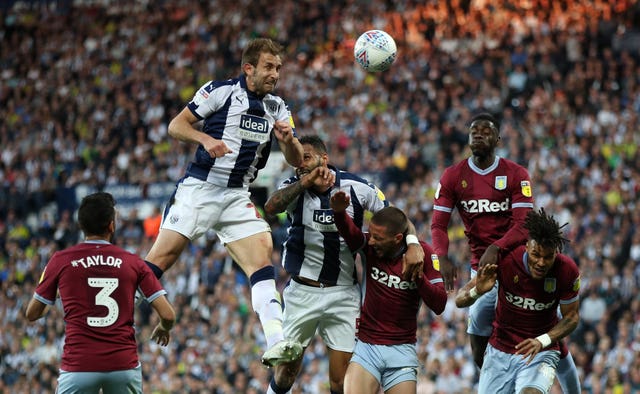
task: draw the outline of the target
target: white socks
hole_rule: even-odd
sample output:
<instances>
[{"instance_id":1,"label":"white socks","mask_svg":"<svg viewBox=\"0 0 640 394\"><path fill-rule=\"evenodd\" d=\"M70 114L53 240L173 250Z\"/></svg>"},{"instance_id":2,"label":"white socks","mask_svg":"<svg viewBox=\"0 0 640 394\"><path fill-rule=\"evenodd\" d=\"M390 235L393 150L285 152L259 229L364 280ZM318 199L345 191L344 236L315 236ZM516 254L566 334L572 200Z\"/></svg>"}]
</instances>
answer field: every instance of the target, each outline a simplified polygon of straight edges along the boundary
<instances>
[{"instance_id":1,"label":"white socks","mask_svg":"<svg viewBox=\"0 0 640 394\"><path fill-rule=\"evenodd\" d=\"M283 317L282 312L282 303L280 294L276 288L274 279L262 280L254 284L251 288L252 308L257 313L263 329L267 345L267 349L271 348L277 342L284 340L284 336L282 326Z\"/></svg>"}]
</instances>

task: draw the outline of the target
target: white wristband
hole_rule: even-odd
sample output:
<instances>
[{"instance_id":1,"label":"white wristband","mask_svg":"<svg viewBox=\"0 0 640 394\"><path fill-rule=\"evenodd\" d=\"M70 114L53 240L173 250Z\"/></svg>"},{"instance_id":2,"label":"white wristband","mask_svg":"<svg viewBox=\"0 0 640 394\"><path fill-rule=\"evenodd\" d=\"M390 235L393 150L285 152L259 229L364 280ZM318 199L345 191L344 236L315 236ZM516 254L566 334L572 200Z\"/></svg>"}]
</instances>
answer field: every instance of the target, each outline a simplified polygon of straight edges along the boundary
<instances>
[{"instance_id":1,"label":"white wristband","mask_svg":"<svg viewBox=\"0 0 640 394\"><path fill-rule=\"evenodd\" d=\"M406 239L406 243L407 245L414 244L418 244L419 246L419 241L416 235L410 234L408 234L405 239Z\"/></svg>"},{"instance_id":2,"label":"white wristband","mask_svg":"<svg viewBox=\"0 0 640 394\"><path fill-rule=\"evenodd\" d=\"M480 297L480 296L477 291L477 289L474 285L469 291L469 297L475 300Z\"/></svg>"},{"instance_id":3,"label":"white wristband","mask_svg":"<svg viewBox=\"0 0 640 394\"><path fill-rule=\"evenodd\" d=\"M534 338L537 340L542 344L542 347L543 349L547 347L551 344L552 341L550 337L547 333L546 333Z\"/></svg>"}]
</instances>

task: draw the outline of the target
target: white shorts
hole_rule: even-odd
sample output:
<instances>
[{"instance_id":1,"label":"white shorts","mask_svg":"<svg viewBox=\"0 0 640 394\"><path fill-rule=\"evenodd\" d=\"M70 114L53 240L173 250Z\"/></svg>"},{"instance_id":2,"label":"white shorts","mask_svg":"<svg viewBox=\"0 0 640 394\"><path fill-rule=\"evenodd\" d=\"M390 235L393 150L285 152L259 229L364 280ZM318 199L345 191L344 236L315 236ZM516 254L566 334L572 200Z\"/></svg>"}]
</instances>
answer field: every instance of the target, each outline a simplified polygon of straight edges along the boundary
<instances>
[{"instance_id":1,"label":"white shorts","mask_svg":"<svg viewBox=\"0 0 640 394\"><path fill-rule=\"evenodd\" d=\"M192 240L196 239L212 228L224 244L251 236L258 233L270 231L270 227L260 214L251 200L249 191L241 188L232 188L222 187L191 177L187 177L178 184L176 190L167 207L168 211L163 217L161 228L175 231Z\"/></svg>"},{"instance_id":2,"label":"white shorts","mask_svg":"<svg viewBox=\"0 0 640 394\"><path fill-rule=\"evenodd\" d=\"M356 320L359 316L360 304L360 292L358 283L352 286L337 286L318 288L291 281L283 292L284 303L283 322L283 329L286 339L296 340L306 347L317 333L323 340L326 346L333 350L348 352L352 352L355 346Z\"/></svg>"}]
</instances>

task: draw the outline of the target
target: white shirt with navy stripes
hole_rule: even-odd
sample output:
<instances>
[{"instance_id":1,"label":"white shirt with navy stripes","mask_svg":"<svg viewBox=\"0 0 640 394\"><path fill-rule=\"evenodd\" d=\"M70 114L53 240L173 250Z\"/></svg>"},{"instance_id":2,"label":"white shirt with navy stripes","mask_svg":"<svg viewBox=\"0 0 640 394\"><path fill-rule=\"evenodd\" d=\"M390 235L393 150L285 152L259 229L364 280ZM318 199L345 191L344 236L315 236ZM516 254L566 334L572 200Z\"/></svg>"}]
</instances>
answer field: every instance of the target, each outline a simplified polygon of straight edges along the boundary
<instances>
[{"instance_id":1,"label":"white shirt with navy stripes","mask_svg":"<svg viewBox=\"0 0 640 394\"><path fill-rule=\"evenodd\" d=\"M199 119L204 120L202 131L215 138L223 141L233 152L217 158L212 158L201 145L197 148L194 161L188 166L186 175L223 187L246 188L256 178L258 170L264 167L269 156L274 138L272 132L275 121L289 121L296 136L290 112L283 99L270 93L260 97L247 89L245 75L236 78L223 81L210 81L203 85L188 104L190 111Z\"/></svg>"},{"instance_id":2,"label":"white shirt with navy stripes","mask_svg":"<svg viewBox=\"0 0 640 394\"><path fill-rule=\"evenodd\" d=\"M293 276L297 275L331 285L353 285L356 281L354 256L339 235L334 222L333 212L330 207L330 196L340 189L350 196L350 205L346 210L359 227L363 224L365 211L375 212L388 205L383 193L374 185L354 174L328 166L336 174L334 187L324 193L317 193L309 188L301 194L287 207L286 211L289 222L288 235L283 246L283 265L286 271ZM299 180L297 176L284 181L278 188L285 187Z\"/></svg>"}]
</instances>

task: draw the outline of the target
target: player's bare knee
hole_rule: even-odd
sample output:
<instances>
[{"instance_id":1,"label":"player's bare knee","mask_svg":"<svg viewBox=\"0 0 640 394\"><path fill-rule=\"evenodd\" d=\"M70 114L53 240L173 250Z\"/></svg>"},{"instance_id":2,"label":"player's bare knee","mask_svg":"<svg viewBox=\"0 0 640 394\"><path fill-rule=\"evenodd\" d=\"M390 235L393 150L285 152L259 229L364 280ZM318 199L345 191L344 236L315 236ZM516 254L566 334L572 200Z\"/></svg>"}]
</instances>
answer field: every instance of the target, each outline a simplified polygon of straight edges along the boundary
<instances>
[{"instance_id":1,"label":"player's bare knee","mask_svg":"<svg viewBox=\"0 0 640 394\"><path fill-rule=\"evenodd\" d=\"M334 378L330 378L330 386L331 392L339 393L343 393L344 383L344 377L343 377L339 379Z\"/></svg>"}]
</instances>

